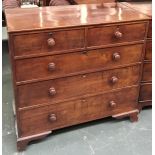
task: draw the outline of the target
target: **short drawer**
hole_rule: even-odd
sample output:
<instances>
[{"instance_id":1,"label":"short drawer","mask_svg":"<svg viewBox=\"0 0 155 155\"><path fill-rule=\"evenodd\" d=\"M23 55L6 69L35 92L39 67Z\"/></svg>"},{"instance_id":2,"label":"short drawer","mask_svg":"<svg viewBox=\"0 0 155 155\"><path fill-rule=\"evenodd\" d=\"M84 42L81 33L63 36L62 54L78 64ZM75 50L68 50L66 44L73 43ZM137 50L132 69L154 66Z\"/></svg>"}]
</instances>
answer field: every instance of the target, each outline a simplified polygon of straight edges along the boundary
<instances>
[{"instance_id":1,"label":"short drawer","mask_svg":"<svg viewBox=\"0 0 155 155\"><path fill-rule=\"evenodd\" d=\"M150 62L146 62L148 63L144 63L143 70L143 72L142 81L146 82L147 81L152 81L152 63Z\"/></svg>"},{"instance_id":2,"label":"short drawer","mask_svg":"<svg viewBox=\"0 0 155 155\"><path fill-rule=\"evenodd\" d=\"M126 42L130 42L144 40L146 29L146 23L140 23L136 24L121 25L111 26L107 26L97 27L89 28L88 31L88 37L87 35L88 45L90 47L95 46L99 46L111 44L121 43Z\"/></svg>"},{"instance_id":3,"label":"short drawer","mask_svg":"<svg viewBox=\"0 0 155 155\"><path fill-rule=\"evenodd\" d=\"M146 45L145 58L145 60L148 60L152 61L152 40L147 40Z\"/></svg>"},{"instance_id":4,"label":"short drawer","mask_svg":"<svg viewBox=\"0 0 155 155\"><path fill-rule=\"evenodd\" d=\"M49 131L60 128L77 124L109 116L136 109L137 107L138 94L138 90L136 86L131 88L127 88L115 91L90 97L84 98L80 98L80 99L62 103L54 105L46 106L38 108L33 108L35 109L21 111L19 114L20 122L20 131L19 136L22 137L47 131Z\"/></svg>"},{"instance_id":5,"label":"short drawer","mask_svg":"<svg viewBox=\"0 0 155 155\"><path fill-rule=\"evenodd\" d=\"M68 100L80 97L86 95L94 94L102 92L109 91L113 89L120 88L128 86L137 85L139 80L140 66L140 65L136 66L135 66L123 68L112 70L102 72L98 72L86 74L75 76L45 81L41 82L37 82L29 84L19 85L17 89L18 93L18 106L19 108L31 106L36 105L40 105L46 103L57 103L61 102L65 100Z\"/></svg>"},{"instance_id":6,"label":"short drawer","mask_svg":"<svg viewBox=\"0 0 155 155\"><path fill-rule=\"evenodd\" d=\"M16 81L18 82L22 81L38 79L45 78L53 78L65 76L72 74L76 74L82 72L84 72L101 69L111 68L119 66L141 62L141 58L143 46L142 44L135 44L137 45L124 46L112 48L101 49L88 51L65 54L50 56L34 58L25 59L21 60L16 60L15 65L16 63Z\"/></svg>"},{"instance_id":7,"label":"short drawer","mask_svg":"<svg viewBox=\"0 0 155 155\"><path fill-rule=\"evenodd\" d=\"M48 32L44 32L28 34L23 34L14 36L14 51L15 51L14 55L16 56L35 55L44 53L48 53L61 52L67 50L76 50L84 47L84 29L79 29L81 30L72 30Z\"/></svg>"},{"instance_id":8,"label":"short drawer","mask_svg":"<svg viewBox=\"0 0 155 155\"><path fill-rule=\"evenodd\" d=\"M151 19L149 23L148 36L146 37L151 38L152 38L152 21Z\"/></svg>"},{"instance_id":9,"label":"short drawer","mask_svg":"<svg viewBox=\"0 0 155 155\"><path fill-rule=\"evenodd\" d=\"M141 84L140 93L139 101L143 101L152 100L152 83L147 83L145 84Z\"/></svg>"}]
</instances>

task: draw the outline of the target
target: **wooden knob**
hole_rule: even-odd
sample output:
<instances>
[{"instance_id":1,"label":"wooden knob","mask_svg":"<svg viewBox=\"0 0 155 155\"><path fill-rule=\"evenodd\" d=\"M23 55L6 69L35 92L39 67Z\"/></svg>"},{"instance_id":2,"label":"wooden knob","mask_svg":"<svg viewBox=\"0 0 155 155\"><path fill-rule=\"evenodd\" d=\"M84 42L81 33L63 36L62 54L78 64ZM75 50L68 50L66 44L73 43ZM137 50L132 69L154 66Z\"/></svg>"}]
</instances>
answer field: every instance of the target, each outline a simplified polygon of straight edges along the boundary
<instances>
[{"instance_id":1,"label":"wooden knob","mask_svg":"<svg viewBox=\"0 0 155 155\"><path fill-rule=\"evenodd\" d=\"M51 87L49 90L49 94L50 96L54 96L56 93L56 91L54 87Z\"/></svg>"},{"instance_id":2,"label":"wooden knob","mask_svg":"<svg viewBox=\"0 0 155 155\"><path fill-rule=\"evenodd\" d=\"M48 66L48 70L51 71L55 70L56 65L54 64L56 63L49 63Z\"/></svg>"},{"instance_id":3,"label":"wooden knob","mask_svg":"<svg viewBox=\"0 0 155 155\"><path fill-rule=\"evenodd\" d=\"M121 57L119 53L114 53L113 56L113 60L118 61Z\"/></svg>"},{"instance_id":4,"label":"wooden knob","mask_svg":"<svg viewBox=\"0 0 155 155\"><path fill-rule=\"evenodd\" d=\"M114 75L111 79L112 84L114 84L118 82L118 78L115 76Z\"/></svg>"},{"instance_id":5,"label":"wooden knob","mask_svg":"<svg viewBox=\"0 0 155 155\"><path fill-rule=\"evenodd\" d=\"M84 99L81 100L83 103L87 101Z\"/></svg>"},{"instance_id":6,"label":"wooden knob","mask_svg":"<svg viewBox=\"0 0 155 155\"><path fill-rule=\"evenodd\" d=\"M114 36L118 39L121 39L123 35L122 34L119 30L117 30L114 35L116 35Z\"/></svg>"},{"instance_id":7,"label":"wooden knob","mask_svg":"<svg viewBox=\"0 0 155 155\"><path fill-rule=\"evenodd\" d=\"M82 51L82 55L83 54L87 55L87 51Z\"/></svg>"},{"instance_id":8,"label":"wooden knob","mask_svg":"<svg viewBox=\"0 0 155 155\"><path fill-rule=\"evenodd\" d=\"M51 47L55 45L55 40L53 38L49 38L47 41L48 45Z\"/></svg>"},{"instance_id":9,"label":"wooden knob","mask_svg":"<svg viewBox=\"0 0 155 155\"><path fill-rule=\"evenodd\" d=\"M52 122L57 120L56 115L54 114L50 114L49 117L49 121Z\"/></svg>"},{"instance_id":10,"label":"wooden knob","mask_svg":"<svg viewBox=\"0 0 155 155\"><path fill-rule=\"evenodd\" d=\"M86 78L88 76L86 75L82 75L83 78Z\"/></svg>"},{"instance_id":11,"label":"wooden knob","mask_svg":"<svg viewBox=\"0 0 155 155\"><path fill-rule=\"evenodd\" d=\"M114 101L110 101L109 105L110 105L111 108L115 108L116 107L116 103Z\"/></svg>"}]
</instances>

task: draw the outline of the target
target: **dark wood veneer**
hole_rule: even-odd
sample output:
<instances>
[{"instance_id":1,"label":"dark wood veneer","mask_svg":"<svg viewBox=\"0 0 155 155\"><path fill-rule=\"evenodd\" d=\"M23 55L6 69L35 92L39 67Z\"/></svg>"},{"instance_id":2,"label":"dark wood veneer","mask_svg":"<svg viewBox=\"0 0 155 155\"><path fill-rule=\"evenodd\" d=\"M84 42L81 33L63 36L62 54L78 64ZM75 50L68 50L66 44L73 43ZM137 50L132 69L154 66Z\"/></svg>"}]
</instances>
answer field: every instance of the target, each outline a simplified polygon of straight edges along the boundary
<instances>
[{"instance_id":1,"label":"dark wood veneer","mask_svg":"<svg viewBox=\"0 0 155 155\"><path fill-rule=\"evenodd\" d=\"M133 41L144 40L146 27L146 23L140 23L136 24L131 24L111 26L105 27L97 27L89 28L88 31L88 47L94 46L98 46L108 44L112 44L124 42L129 42ZM118 35L118 38L116 34L121 34L120 36ZM93 39L96 38L98 39Z\"/></svg>"},{"instance_id":2,"label":"dark wood veneer","mask_svg":"<svg viewBox=\"0 0 155 155\"><path fill-rule=\"evenodd\" d=\"M148 61L148 60L151 61L152 61L152 39L147 39L146 46L145 58L144 59Z\"/></svg>"},{"instance_id":3,"label":"dark wood veneer","mask_svg":"<svg viewBox=\"0 0 155 155\"><path fill-rule=\"evenodd\" d=\"M146 37L151 38L152 38L152 18L149 23L149 25L148 36ZM151 16L152 16L152 15L151 14Z\"/></svg>"},{"instance_id":4,"label":"dark wood veneer","mask_svg":"<svg viewBox=\"0 0 155 155\"><path fill-rule=\"evenodd\" d=\"M71 53L58 55L42 57L27 59L23 60L17 60L15 61L16 67L16 81L18 82L22 81L38 79L45 78L55 78L64 76L68 75L72 73L77 73L77 74L84 70L89 70L91 71L97 69L95 68L102 69L108 69L113 68L117 66L121 66L127 64L133 64L141 61L142 54L143 44L136 44L136 45L116 47L112 48L108 48L95 50L89 50L91 51L86 50L81 52ZM33 70L33 72L30 71ZM128 58L130 57L131 59Z\"/></svg>"},{"instance_id":5,"label":"dark wood veneer","mask_svg":"<svg viewBox=\"0 0 155 155\"><path fill-rule=\"evenodd\" d=\"M65 99L65 100L68 99L82 96L86 94L90 94L102 92L127 86L137 85L139 80L139 76L140 72L139 73L140 66L133 66L129 67L123 68L118 69L105 71L75 76L71 77L52 80L34 83L31 84L21 85L17 87L18 94L18 99L19 103L18 107L20 108L39 104L60 102ZM51 88L55 89L56 93L53 95L49 95L50 88ZM115 82L113 80L114 76L115 77L119 79Z\"/></svg>"},{"instance_id":6,"label":"dark wood veneer","mask_svg":"<svg viewBox=\"0 0 155 155\"><path fill-rule=\"evenodd\" d=\"M152 81L152 63L150 62L144 62L143 71L142 82L147 82Z\"/></svg>"},{"instance_id":7,"label":"dark wood veneer","mask_svg":"<svg viewBox=\"0 0 155 155\"><path fill-rule=\"evenodd\" d=\"M62 51L67 50L84 48L84 29L77 29L75 30L58 31L58 32L53 31L37 33L32 34L28 34L18 35L14 37L14 44L15 56L31 55L35 54L46 53L44 52ZM55 43L53 45L50 43L50 39L54 39L53 40Z\"/></svg>"},{"instance_id":8,"label":"dark wood veneer","mask_svg":"<svg viewBox=\"0 0 155 155\"><path fill-rule=\"evenodd\" d=\"M140 94L139 101L150 101L152 98L152 83L142 83L141 85Z\"/></svg>"},{"instance_id":9,"label":"dark wood veneer","mask_svg":"<svg viewBox=\"0 0 155 155\"><path fill-rule=\"evenodd\" d=\"M87 98L81 97L80 99L66 102L47 106L45 106L41 108L33 108L35 109L20 112L20 119L21 125L20 127L21 131L20 136L23 137L27 136L32 135L46 131L50 131L52 129L56 129L76 124L105 117L105 116L109 116L124 112L125 111L129 111L134 110L137 106L138 87L133 87L131 88L127 88L112 92L113 93L108 93L108 92L102 95L98 95ZM110 103L112 101L116 102L116 107L112 107ZM127 99L124 103L124 98L121 96L126 96L127 93L128 95L128 101ZM51 117L52 113L55 118L51 120Z\"/></svg>"},{"instance_id":10,"label":"dark wood veneer","mask_svg":"<svg viewBox=\"0 0 155 155\"><path fill-rule=\"evenodd\" d=\"M152 105L152 89L150 85L152 80L152 3L148 2L149 3L137 2L132 2L128 3L122 3L125 4L127 6L132 8L146 15L150 18L149 20L149 24L148 29L147 38L145 50L145 54L143 66L143 70L141 82L140 99L139 97L140 107L142 108L146 106L148 106ZM148 83L150 84L147 84Z\"/></svg>"}]
</instances>

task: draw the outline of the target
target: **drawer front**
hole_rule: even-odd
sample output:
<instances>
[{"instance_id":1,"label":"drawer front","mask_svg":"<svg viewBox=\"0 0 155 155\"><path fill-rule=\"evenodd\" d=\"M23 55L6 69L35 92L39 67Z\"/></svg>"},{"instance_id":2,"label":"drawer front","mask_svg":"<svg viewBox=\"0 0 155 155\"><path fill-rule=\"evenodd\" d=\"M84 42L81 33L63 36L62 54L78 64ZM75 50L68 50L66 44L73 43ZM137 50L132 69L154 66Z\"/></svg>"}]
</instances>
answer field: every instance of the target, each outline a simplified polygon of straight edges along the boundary
<instances>
[{"instance_id":1,"label":"drawer front","mask_svg":"<svg viewBox=\"0 0 155 155\"><path fill-rule=\"evenodd\" d=\"M148 60L152 61L152 40L147 40L146 47L145 60Z\"/></svg>"},{"instance_id":2,"label":"drawer front","mask_svg":"<svg viewBox=\"0 0 155 155\"><path fill-rule=\"evenodd\" d=\"M136 44L138 45L125 46L112 48L108 48L99 50L94 50L86 52L78 52L74 53L42 57L29 59L19 60L16 61L16 81L23 81L36 79L43 78L54 78L64 76L71 74L76 74L80 72L85 71L100 69L109 68L115 67L123 65L128 64L139 62L141 61L141 57L143 46L142 44Z\"/></svg>"},{"instance_id":3,"label":"drawer front","mask_svg":"<svg viewBox=\"0 0 155 155\"><path fill-rule=\"evenodd\" d=\"M150 20L149 24L148 37L148 38L152 38L152 20Z\"/></svg>"},{"instance_id":4,"label":"drawer front","mask_svg":"<svg viewBox=\"0 0 155 155\"><path fill-rule=\"evenodd\" d=\"M150 83L145 83L147 84L142 84L140 90L140 96L139 101L143 101L152 100L152 84Z\"/></svg>"},{"instance_id":5,"label":"drawer front","mask_svg":"<svg viewBox=\"0 0 155 155\"><path fill-rule=\"evenodd\" d=\"M94 46L100 46L110 44L120 43L125 42L130 42L144 40L146 29L146 23L139 23L141 24L124 25L109 26L105 27L91 28L89 28L88 33L88 38L87 36L88 41L88 45L89 47Z\"/></svg>"},{"instance_id":6,"label":"drawer front","mask_svg":"<svg viewBox=\"0 0 155 155\"><path fill-rule=\"evenodd\" d=\"M48 53L52 52L53 53L57 51L61 51L75 49L83 48L84 46L84 30L80 29L82 30L75 30L55 32L40 33L32 34L28 34L18 35L14 37L14 44L15 56L32 55L36 54L35 55L43 53Z\"/></svg>"},{"instance_id":7,"label":"drawer front","mask_svg":"<svg viewBox=\"0 0 155 155\"><path fill-rule=\"evenodd\" d=\"M152 63L150 62L148 63L144 63L143 70L142 82L143 81L152 81Z\"/></svg>"},{"instance_id":8,"label":"drawer front","mask_svg":"<svg viewBox=\"0 0 155 155\"><path fill-rule=\"evenodd\" d=\"M27 136L33 134L41 133L42 132L73 125L88 121L97 119L108 116L131 110L133 110L137 107L137 103L138 91L137 87L133 87L131 88L127 88L112 92L100 95L80 99L67 102L60 103L55 105L46 106L25 111L22 111L19 113L20 117L20 130L21 128L20 136Z\"/></svg>"},{"instance_id":9,"label":"drawer front","mask_svg":"<svg viewBox=\"0 0 155 155\"><path fill-rule=\"evenodd\" d=\"M136 66L112 70L87 74L70 77L63 78L35 83L22 85L18 86L18 98L19 104L18 104L20 108L30 106L41 104L50 103L56 103L80 97L84 95L91 94L96 94L100 92L110 91L110 90L138 84L139 79L139 75L140 65Z\"/></svg>"}]
</instances>

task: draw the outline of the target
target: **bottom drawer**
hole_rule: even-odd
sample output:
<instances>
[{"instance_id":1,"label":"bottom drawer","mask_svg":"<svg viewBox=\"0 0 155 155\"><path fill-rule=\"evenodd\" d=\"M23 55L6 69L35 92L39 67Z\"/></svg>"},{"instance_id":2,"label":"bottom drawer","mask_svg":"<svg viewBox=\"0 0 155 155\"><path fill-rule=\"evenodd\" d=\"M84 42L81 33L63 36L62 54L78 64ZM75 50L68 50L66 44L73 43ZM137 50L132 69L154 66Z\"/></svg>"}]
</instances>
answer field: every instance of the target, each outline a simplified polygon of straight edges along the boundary
<instances>
[{"instance_id":1,"label":"bottom drawer","mask_svg":"<svg viewBox=\"0 0 155 155\"><path fill-rule=\"evenodd\" d=\"M152 100L152 83L144 83L146 84L141 84L140 93L139 101L147 101Z\"/></svg>"},{"instance_id":2,"label":"bottom drawer","mask_svg":"<svg viewBox=\"0 0 155 155\"><path fill-rule=\"evenodd\" d=\"M138 87L132 87L128 88L120 89L114 91L94 96L89 97L67 102L60 103L52 105L40 107L41 108L36 108L29 110L23 110L19 112L20 121L19 124L20 124L19 137L23 137L39 133L56 129L81 123L109 116L123 112L126 112L130 110L134 110L137 106L138 96Z\"/></svg>"}]
</instances>

